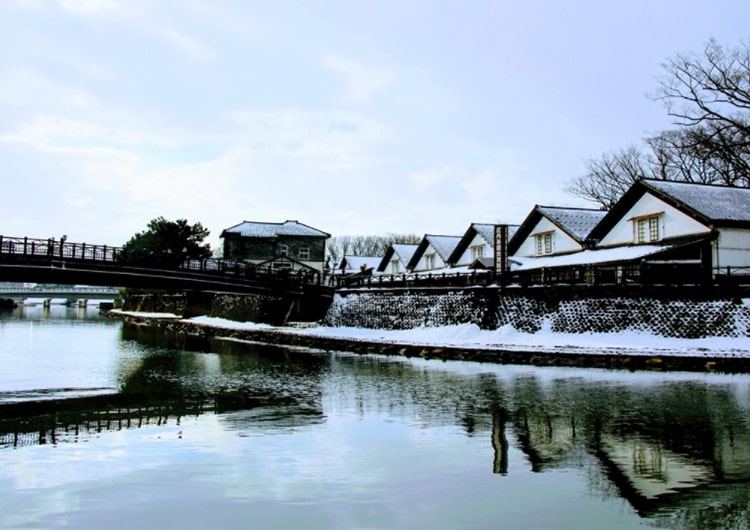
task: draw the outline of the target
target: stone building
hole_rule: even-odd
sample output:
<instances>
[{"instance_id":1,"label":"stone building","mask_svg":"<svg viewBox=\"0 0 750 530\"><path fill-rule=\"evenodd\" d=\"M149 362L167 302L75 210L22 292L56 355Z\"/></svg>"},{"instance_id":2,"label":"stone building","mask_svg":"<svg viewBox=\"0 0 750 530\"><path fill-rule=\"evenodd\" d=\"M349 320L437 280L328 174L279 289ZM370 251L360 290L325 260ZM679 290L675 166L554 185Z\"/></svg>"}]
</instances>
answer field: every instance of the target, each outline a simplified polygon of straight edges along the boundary
<instances>
[{"instance_id":1,"label":"stone building","mask_svg":"<svg viewBox=\"0 0 750 530\"><path fill-rule=\"evenodd\" d=\"M222 231L224 258L241 260L279 270L296 270L311 269L323 272L325 256L325 244L330 234L293 220L288 220L282 223L255 222L245 221Z\"/></svg>"}]
</instances>

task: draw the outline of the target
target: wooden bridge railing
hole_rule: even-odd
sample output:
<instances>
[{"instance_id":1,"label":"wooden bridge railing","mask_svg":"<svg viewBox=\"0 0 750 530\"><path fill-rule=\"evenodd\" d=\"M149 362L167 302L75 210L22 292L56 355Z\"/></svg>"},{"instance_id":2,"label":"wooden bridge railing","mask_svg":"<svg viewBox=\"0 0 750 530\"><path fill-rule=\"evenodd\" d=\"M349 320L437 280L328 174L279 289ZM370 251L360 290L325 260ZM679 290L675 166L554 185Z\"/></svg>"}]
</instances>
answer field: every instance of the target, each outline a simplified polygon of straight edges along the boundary
<instances>
[{"instance_id":1,"label":"wooden bridge railing","mask_svg":"<svg viewBox=\"0 0 750 530\"><path fill-rule=\"evenodd\" d=\"M148 253L125 253L121 247L68 242L63 238L38 239L26 237L10 237L0 235L0 261L27 262L69 263L95 264L103 266L180 271L189 274L220 276L232 281L262 283L272 283L289 285L322 284L322 275L319 271L278 269L257 265L240 260L215 258L193 259L183 259L167 252L162 254Z\"/></svg>"},{"instance_id":2,"label":"wooden bridge railing","mask_svg":"<svg viewBox=\"0 0 750 530\"><path fill-rule=\"evenodd\" d=\"M488 285L495 281L495 275L489 270L478 269L470 272L453 272L384 274L380 275L360 274L329 276L329 284L339 288L357 288L361 287L374 288L381 287L385 288L406 287L458 286Z\"/></svg>"},{"instance_id":3,"label":"wooden bridge railing","mask_svg":"<svg viewBox=\"0 0 750 530\"><path fill-rule=\"evenodd\" d=\"M10 237L0 235L0 254L17 256L42 257L65 259L75 259L92 261L113 262L117 260L121 248L104 245L92 245L84 243L69 243L63 238L59 239L39 239L24 237Z\"/></svg>"}]
</instances>

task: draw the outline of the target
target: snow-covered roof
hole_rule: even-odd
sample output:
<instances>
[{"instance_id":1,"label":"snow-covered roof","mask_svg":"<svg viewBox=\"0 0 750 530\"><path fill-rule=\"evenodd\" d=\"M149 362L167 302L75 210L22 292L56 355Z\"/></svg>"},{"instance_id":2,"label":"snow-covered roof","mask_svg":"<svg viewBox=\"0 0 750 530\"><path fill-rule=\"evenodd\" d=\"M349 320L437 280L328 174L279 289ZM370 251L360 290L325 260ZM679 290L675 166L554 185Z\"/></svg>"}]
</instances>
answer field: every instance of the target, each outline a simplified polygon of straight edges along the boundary
<instances>
[{"instance_id":1,"label":"snow-covered roof","mask_svg":"<svg viewBox=\"0 0 750 530\"><path fill-rule=\"evenodd\" d=\"M629 261L667 250L671 246L657 245L633 245L596 250L585 250L574 253L562 255L539 257L518 257L514 256L509 259L512 271L530 270L544 268L607 263L614 262Z\"/></svg>"},{"instance_id":2,"label":"snow-covered roof","mask_svg":"<svg viewBox=\"0 0 750 530\"><path fill-rule=\"evenodd\" d=\"M222 237L227 233L237 234L242 237L275 238L289 236L302 236L327 238L331 235L294 220L288 220L282 223L274 223L243 221L243 222L230 228L225 229L222 233Z\"/></svg>"},{"instance_id":3,"label":"snow-covered roof","mask_svg":"<svg viewBox=\"0 0 750 530\"><path fill-rule=\"evenodd\" d=\"M425 238L443 260L447 262L450 255L462 237L458 236L430 235L425 235Z\"/></svg>"},{"instance_id":4,"label":"snow-covered roof","mask_svg":"<svg viewBox=\"0 0 750 530\"><path fill-rule=\"evenodd\" d=\"M712 221L737 221L750 222L750 189L722 186L700 184L647 179L642 181L647 187L669 196Z\"/></svg>"},{"instance_id":5,"label":"snow-covered roof","mask_svg":"<svg viewBox=\"0 0 750 530\"><path fill-rule=\"evenodd\" d=\"M364 265L366 269L371 269L377 267L380 263L383 257L367 256L363 256L345 255L343 258L341 263L338 268L341 269L359 271L362 267Z\"/></svg>"},{"instance_id":6,"label":"snow-covered roof","mask_svg":"<svg viewBox=\"0 0 750 530\"><path fill-rule=\"evenodd\" d=\"M517 251L530 235L542 218L546 218L582 246L594 228L599 225L601 220L606 216L607 212L602 210L594 209L548 206L536 205L520 226L515 230L509 241L508 252L512 255Z\"/></svg>"},{"instance_id":7,"label":"snow-covered roof","mask_svg":"<svg viewBox=\"0 0 750 530\"><path fill-rule=\"evenodd\" d=\"M472 223L471 228L473 228L488 244L493 245L494 243L494 234L495 226L494 224L476 223Z\"/></svg>"},{"instance_id":8,"label":"snow-covered roof","mask_svg":"<svg viewBox=\"0 0 750 530\"><path fill-rule=\"evenodd\" d=\"M606 214L607 212L602 210L560 207L542 206L538 206L537 210L553 222L572 236L578 241L584 241L591 231Z\"/></svg>"},{"instance_id":9,"label":"snow-covered roof","mask_svg":"<svg viewBox=\"0 0 750 530\"><path fill-rule=\"evenodd\" d=\"M417 248L418 248L418 244L392 244L391 246L394 252L398 257L405 266L409 262Z\"/></svg>"},{"instance_id":10,"label":"snow-covered roof","mask_svg":"<svg viewBox=\"0 0 750 530\"><path fill-rule=\"evenodd\" d=\"M487 245L494 249L495 245L495 229L497 225L489 223L472 223L456 245L447 261L452 264L458 263L469 246L474 239L475 234L479 234L485 241ZM509 241L518 229L519 225L506 225L508 230L507 239Z\"/></svg>"}]
</instances>

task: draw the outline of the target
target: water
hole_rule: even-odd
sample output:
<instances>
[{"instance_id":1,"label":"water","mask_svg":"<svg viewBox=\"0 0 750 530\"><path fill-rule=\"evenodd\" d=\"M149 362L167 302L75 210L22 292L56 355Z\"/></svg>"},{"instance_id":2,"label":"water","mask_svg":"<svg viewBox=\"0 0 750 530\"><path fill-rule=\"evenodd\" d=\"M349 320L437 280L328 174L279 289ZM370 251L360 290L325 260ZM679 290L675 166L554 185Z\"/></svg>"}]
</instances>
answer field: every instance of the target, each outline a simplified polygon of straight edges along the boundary
<instances>
[{"instance_id":1,"label":"water","mask_svg":"<svg viewBox=\"0 0 750 530\"><path fill-rule=\"evenodd\" d=\"M355 355L216 340L206 352L178 350L165 339L99 316L97 310L34 307L0 314L0 528L447 528L748 528L750 492L750 376L630 372L509 366Z\"/></svg>"}]
</instances>

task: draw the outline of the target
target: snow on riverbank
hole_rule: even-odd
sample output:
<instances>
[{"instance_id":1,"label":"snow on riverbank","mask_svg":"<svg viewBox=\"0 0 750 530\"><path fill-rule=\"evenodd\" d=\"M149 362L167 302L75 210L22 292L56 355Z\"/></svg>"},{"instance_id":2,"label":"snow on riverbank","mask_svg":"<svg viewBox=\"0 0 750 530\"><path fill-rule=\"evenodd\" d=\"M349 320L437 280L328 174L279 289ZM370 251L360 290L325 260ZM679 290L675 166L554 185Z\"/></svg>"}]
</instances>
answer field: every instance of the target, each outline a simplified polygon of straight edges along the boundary
<instances>
[{"instance_id":1,"label":"snow on riverbank","mask_svg":"<svg viewBox=\"0 0 750 530\"><path fill-rule=\"evenodd\" d=\"M545 330L533 334L520 332L509 326L496 330L483 330L472 324L402 330L366 329L361 328L313 326L307 327L276 327L265 324L236 322L224 319L203 316L184 321L199 325L230 329L245 329L264 330L331 338L392 344L455 347L517 351L611 355L666 355L700 357L741 357L750 359L750 338L713 337L696 339L670 338L632 332L571 334L555 333Z\"/></svg>"}]
</instances>

